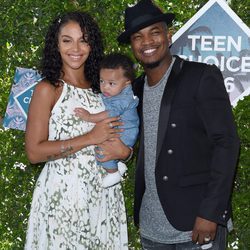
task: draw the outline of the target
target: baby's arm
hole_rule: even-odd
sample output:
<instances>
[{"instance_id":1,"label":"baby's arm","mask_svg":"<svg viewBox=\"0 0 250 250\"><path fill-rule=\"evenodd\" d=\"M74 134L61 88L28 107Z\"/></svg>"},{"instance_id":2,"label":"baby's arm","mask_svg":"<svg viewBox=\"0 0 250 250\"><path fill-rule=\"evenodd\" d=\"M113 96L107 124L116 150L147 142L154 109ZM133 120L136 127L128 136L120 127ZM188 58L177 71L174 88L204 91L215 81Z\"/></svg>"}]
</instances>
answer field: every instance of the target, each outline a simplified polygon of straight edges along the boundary
<instances>
[{"instance_id":1,"label":"baby's arm","mask_svg":"<svg viewBox=\"0 0 250 250\"><path fill-rule=\"evenodd\" d=\"M89 111L88 111L83 108L75 108L74 111L77 116L84 120L88 122L96 123L101 121L107 118L108 118L108 113L107 111L103 111L95 114L90 114Z\"/></svg>"}]
</instances>

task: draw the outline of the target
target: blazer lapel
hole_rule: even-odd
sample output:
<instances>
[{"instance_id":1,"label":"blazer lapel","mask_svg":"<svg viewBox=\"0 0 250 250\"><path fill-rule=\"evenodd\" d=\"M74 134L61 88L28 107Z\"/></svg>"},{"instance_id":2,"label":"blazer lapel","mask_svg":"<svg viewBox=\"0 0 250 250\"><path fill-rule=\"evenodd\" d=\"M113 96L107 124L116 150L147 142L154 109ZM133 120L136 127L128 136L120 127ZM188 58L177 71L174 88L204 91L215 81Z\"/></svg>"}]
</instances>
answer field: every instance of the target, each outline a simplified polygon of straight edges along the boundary
<instances>
[{"instance_id":1,"label":"blazer lapel","mask_svg":"<svg viewBox=\"0 0 250 250\"><path fill-rule=\"evenodd\" d=\"M168 125L170 111L171 109L171 104L173 100L174 96L175 93L178 86L179 81L177 79L182 67L182 65L184 61L180 58L177 56L170 74L162 97L160 112L159 116L158 135L157 141L156 162L157 162L159 155L161 151L162 145L164 141Z\"/></svg>"},{"instance_id":2,"label":"blazer lapel","mask_svg":"<svg viewBox=\"0 0 250 250\"><path fill-rule=\"evenodd\" d=\"M142 74L141 76L134 81L132 86L133 88L134 93L139 99L139 103L137 108L139 117L140 119L139 139L139 148L137 158L137 171L141 171L141 167L145 166L144 165L144 134L143 117L142 108L143 100L144 82L145 74Z\"/></svg>"},{"instance_id":3,"label":"blazer lapel","mask_svg":"<svg viewBox=\"0 0 250 250\"><path fill-rule=\"evenodd\" d=\"M137 108L140 119L141 124L143 122L142 107L143 99L144 83L145 74L143 74L135 80L132 85L134 94L135 95L139 98L139 103Z\"/></svg>"}]
</instances>

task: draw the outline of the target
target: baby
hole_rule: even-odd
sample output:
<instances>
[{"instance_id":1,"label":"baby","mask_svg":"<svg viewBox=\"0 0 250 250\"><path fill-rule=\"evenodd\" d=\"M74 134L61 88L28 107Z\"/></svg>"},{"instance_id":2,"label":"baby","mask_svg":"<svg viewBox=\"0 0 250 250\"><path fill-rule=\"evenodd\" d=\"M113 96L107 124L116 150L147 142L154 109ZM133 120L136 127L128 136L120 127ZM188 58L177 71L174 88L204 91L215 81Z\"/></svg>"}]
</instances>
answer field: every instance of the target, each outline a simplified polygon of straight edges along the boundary
<instances>
[{"instance_id":1,"label":"baby","mask_svg":"<svg viewBox=\"0 0 250 250\"><path fill-rule=\"evenodd\" d=\"M100 87L102 99L106 110L96 114L91 114L86 110L82 108L75 108L75 114L86 121L96 123L108 117L121 117L121 121L125 124L121 127L125 130L121 133L121 139L124 144L132 148L136 141L139 128L139 120L137 112L137 106L139 101L137 97L133 95L132 87L131 84L135 77L135 74L132 61L127 56L117 53L106 55L102 61L100 67ZM106 188L114 185L120 182L122 175L126 172L127 168L125 164L120 161L112 160L113 161L101 162L97 162L107 171L107 175L103 179L102 186ZM101 159L101 155L97 156Z\"/></svg>"}]
</instances>

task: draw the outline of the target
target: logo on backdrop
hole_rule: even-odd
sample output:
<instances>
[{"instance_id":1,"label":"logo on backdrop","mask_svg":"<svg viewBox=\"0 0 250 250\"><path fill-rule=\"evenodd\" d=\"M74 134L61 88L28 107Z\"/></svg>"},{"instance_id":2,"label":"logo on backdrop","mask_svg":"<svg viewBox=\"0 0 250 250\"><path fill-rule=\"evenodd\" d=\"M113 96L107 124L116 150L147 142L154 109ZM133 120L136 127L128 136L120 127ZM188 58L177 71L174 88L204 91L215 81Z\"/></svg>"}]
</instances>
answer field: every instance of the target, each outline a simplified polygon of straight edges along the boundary
<instances>
[{"instance_id":1,"label":"logo on backdrop","mask_svg":"<svg viewBox=\"0 0 250 250\"><path fill-rule=\"evenodd\" d=\"M17 67L15 72L14 81L11 90L5 115L3 122L4 127L16 129L21 130L26 130L26 124L29 105L33 92L35 86L40 79L41 81L41 77L38 72L32 69L21 68Z\"/></svg>"},{"instance_id":2,"label":"logo on backdrop","mask_svg":"<svg viewBox=\"0 0 250 250\"><path fill-rule=\"evenodd\" d=\"M250 93L250 30L232 10L224 0L211 0L206 4L172 37L173 43L171 50L172 54L178 55L190 61L196 61L210 64L214 64L219 67L223 75L226 88L230 98L231 103L234 107L239 100Z\"/></svg>"}]
</instances>

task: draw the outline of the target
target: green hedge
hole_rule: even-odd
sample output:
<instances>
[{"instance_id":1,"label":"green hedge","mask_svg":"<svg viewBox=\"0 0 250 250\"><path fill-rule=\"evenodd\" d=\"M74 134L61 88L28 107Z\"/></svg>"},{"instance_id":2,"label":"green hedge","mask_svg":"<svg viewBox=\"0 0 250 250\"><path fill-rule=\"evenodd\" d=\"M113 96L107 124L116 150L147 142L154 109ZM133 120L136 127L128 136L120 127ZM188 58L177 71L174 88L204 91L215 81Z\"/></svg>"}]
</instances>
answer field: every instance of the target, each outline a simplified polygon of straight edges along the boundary
<instances>
[{"instance_id":1,"label":"green hedge","mask_svg":"<svg viewBox=\"0 0 250 250\"><path fill-rule=\"evenodd\" d=\"M233 200L234 224L234 230L229 237L230 242L232 247L234 245L233 242L238 239L239 249L246 250L250 249L250 108L250 96L247 96L243 101L239 101L234 111L236 123L237 123L239 136L241 141L241 148L240 152L238 168L237 169L233 195L232 200Z\"/></svg>"}]
</instances>

